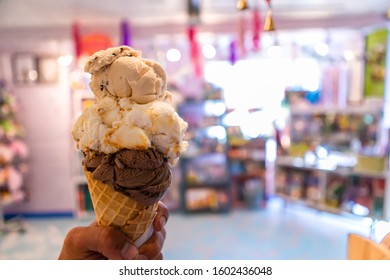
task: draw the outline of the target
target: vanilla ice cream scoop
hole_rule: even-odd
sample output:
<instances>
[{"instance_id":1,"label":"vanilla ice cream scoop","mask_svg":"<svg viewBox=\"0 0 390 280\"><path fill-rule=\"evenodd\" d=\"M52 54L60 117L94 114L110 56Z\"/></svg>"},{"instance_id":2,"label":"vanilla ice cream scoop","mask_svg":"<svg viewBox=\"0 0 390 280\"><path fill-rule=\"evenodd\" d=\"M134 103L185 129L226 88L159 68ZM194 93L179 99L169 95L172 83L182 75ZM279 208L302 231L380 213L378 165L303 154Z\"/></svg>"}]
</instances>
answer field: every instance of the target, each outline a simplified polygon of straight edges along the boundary
<instances>
[{"instance_id":1,"label":"vanilla ice cream scoop","mask_svg":"<svg viewBox=\"0 0 390 280\"><path fill-rule=\"evenodd\" d=\"M86 65L85 70L92 74L90 86L95 95L99 99L105 96L118 97L128 97L136 103L144 104L155 100L164 98L166 89L166 74L162 67L156 62L142 58L140 52L132 50L128 47L124 46L123 47L111 48L97 53L92 56Z\"/></svg>"}]
</instances>

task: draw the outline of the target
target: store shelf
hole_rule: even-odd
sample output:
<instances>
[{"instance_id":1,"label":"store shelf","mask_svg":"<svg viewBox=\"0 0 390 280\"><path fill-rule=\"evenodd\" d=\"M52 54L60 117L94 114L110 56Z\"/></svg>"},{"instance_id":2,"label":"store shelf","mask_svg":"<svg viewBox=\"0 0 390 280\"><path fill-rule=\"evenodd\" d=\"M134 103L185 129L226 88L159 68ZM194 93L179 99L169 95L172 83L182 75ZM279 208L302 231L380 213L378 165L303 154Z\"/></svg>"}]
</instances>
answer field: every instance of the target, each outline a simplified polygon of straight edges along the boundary
<instances>
[{"instance_id":1,"label":"store shelf","mask_svg":"<svg viewBox=\"0 0 390 280\"><path fill-rule=\"evenodd\" d=\"M326 171L332 173L338 174L344 176L352 176L354 175L362 177L366 177L382 179L387 179L387 172L383 171L358 170L354 168L339 167L337 168L328 168L324 166L323 167L316 165L311 165L305 163L304 159L297 157L292 157L285 156L279 157L276 161L276 165L285 167L298 168L303 170L307 170Z\"/></svg>"},{"instance_id":2,"label":"store shelf","mask_svg":"<svg viewBox=\"0 0 390 280\"><path fill-rule=\"evenodd\" d=\"M287 195L280 193L279 193L276 195L283 199L287 203L291 203L310 208L316 209L320 209L322 207L320 206L319 206L317 201L305 200L300 199L291 197Z\"/></svg>"},{"instance_id":3,"label":"store shelf","mask_svg":"<svg viewBox=\"0 0 390 280\"><path fill-rule=\"evenodd\" d=\"M367 103L359 105L354 106L342 107L342 108L330 105L314 104L303 106L290 106L290 115L327 115L334 114L353 115L376 114L383 110L383 102L370 102L372 103Z\"/></svg>"},{"instance_id":4,"label":"store shelf","mask_svg":"<svg viewBox=\"0 0 390 280\"><path fill-rule=\"evenodd\" d=\"M290 157L282 157L277 160L275 177L276 185L276 194L282 198L288 203L296 203L320 210L340 215L361 216L384 220L388 220L387 206L389 202L386 196L386 186L388 182L387 172L357 171L352 168L345 168L327 169L316 166L304 164L304 160Z\"/></svg>"},{"instance_id":5,"label":"store shelf","mask_svg":"<svg viewBox=\"0 0 390 280\"><path fill-rule=\"evenodd\" d=\"M181 116L188 124L188 129L186 133L186 139L189 143L189 148L179 161L182 177L180 188L181 196L181 203L183 211L193 213L212 211L213 212L222 212L230 210L232 203L230 177L226 152L226 132L225 128L222 124L222 118L226 110L225 102L221 99L211 99L198 101L188 100L179 106L178 111Z\"/></svg>"},{"instance_id":6,"label":"store shelf","mask_svg":"<svg viewBox=\"0 0 390 280\"><path fill-rule=\"evenodd\" d=\"M355 106L347 106L345 101L326 105L314 102L308 102L306 93L286 90L286 99L289 112L285 129L279 131L279 155L276 161L275 174L275 192L289 203L295 203L306 204L319 210L341 215L362 216L378 219L390 219L390 195L386 153L381 146L383 142L383 100L375 99L368 99ZM282 136L290 141L284 145L280 140Z\"/></svg>"},{"instance_id":7,"label":"store shelf","mask_svg":"<svg viewBox=\"0 0 390 280\"><path fill-rule=\"evenodd\" d=\"M20 203L28 201L29 195L27 188L29 184L26 180L26 175L28 171L29 163L29 148L26 141L25 134L25 129L19 119L18 111L19 105L14 96L6 91L4 80L0 80L0 234L10 232L10 226L5 224L4 212L4 208ZM18 227L18 231L23 232L24 227Z\"/></svg>"},{"instance_id":8,"label":"store shelf","mask_svg":"<svg viewBox=\"0 0 390 280\"><path fill-rule=\"evenodd\" d=\"M240 127L232 126L227 128L228 138L228 147L227 154L229 162L229 166L231 177L231 181L233 193L233 200L235 208L263 208L266 204L266 186L267 182L266 175L267 171L266 150L267 137L250 138L244 137Z\"/></svg>"}]
</instances>

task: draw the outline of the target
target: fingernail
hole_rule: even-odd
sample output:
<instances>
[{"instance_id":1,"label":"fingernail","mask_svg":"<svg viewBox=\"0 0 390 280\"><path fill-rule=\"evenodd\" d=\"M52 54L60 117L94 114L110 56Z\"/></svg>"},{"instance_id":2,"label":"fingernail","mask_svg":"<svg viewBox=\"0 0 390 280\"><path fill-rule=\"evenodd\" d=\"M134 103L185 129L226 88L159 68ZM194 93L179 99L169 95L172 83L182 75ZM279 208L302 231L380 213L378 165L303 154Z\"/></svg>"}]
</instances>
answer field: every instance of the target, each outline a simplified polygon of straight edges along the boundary
<instances>
[{"instance_id":1,"label":"fingernail","mask_svg":"<svg viewBox=\"0 0 390 280\"><path fill-rule=\"evenodd\" d=\"M163 216L162 216L159 221L160 223L161 230L165 225L166 223L166 218Z\"/></svg>"},{"instance_id":2,"label":"fingernail","mask_svg":"<svg viewBox=\"0 0 390 280\"><path fill-rule=\"evenodd\" d=\"M126 243L122 249L121 251L121 255L123 259L131 260L137 258L138 254L138 249L133 245L127 242Z\"/></svg>"}]
</instances>

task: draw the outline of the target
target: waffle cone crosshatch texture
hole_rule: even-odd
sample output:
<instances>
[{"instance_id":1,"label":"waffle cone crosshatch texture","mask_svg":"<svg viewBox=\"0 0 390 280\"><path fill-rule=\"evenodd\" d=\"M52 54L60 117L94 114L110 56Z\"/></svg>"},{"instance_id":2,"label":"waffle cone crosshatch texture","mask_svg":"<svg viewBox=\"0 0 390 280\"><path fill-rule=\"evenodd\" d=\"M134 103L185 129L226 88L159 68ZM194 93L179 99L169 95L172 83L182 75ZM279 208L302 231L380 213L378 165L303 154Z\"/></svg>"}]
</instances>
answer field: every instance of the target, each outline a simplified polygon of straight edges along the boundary
<instances>
[{"instance_id":1,"label":"waffle cone crosshatch texture","mask_svg":"<svg viewBox=\"0 0 390 280\"><path fill-rule=\"evenodd\" d=\"M92 173L86 170L85 173L87 179L89 192L90 192L96 218L99 225L106 226L114 226L118 227L133 241L138 240L152 223L157 212L158 204L156 203L146 207L139 204L135 201L120 193L115 191L109 186L100 182L92 178Z\"/></svg>"}]
</instances>

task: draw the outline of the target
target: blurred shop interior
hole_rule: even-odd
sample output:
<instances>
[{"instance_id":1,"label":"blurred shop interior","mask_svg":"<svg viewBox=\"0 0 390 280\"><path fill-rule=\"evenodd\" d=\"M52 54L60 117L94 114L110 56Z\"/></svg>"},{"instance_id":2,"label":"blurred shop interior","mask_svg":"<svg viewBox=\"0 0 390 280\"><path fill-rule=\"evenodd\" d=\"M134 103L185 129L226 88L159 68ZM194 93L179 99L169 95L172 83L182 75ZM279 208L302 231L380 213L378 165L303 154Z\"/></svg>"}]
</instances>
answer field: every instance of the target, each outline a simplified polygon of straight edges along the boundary
<instances>
[{"instance_id":1,"label":"blurred shop interior","mask_svg":"<svg viewBox=\"0 0 390 280\"><path fill-rule=\"evenodd\" d=\"M36 228L44 222L47 232L59 236L51 245L55 250L60 248L62 239L69 227L93 220L93 208L82 166L82 154L77 150L70 131L81 110L94 103L94 96L89 87L89 75L83 71L86 59L96 51L118 45L128 45L142 52L143 57L158 61L167 72L169 90L173 95L174 105L179 114L189 124L186 137L190 147L173 168L173 182L162 200L171 210L166 257L171 258L305 258L341 258L349 229L344 228L338 236L326 235L340 253L333 255L327 245L305 249L326 253L312 256L303 250L312 234L299 232L298 215L318 224L324 219L327 228L349 222L369 236L378 239L390 231L390 176L388 163L390 148L390 2L386 0L369 1L345 0L318 1L302 0L153 0L135 1L125 0L99 1L0 0L0 259L15 258L50 258L55 255L25 253L34 250L39 235ZM292 222L286 217L292 213L298 241L278 242L286 247L302 245L302 252L295 254L279 254L277 247L269 248L269 254L250 254L251 247L236 255L223 251L223 246L215 248L221 255L195 247L178 246L175 233L192 232L180 224L197 227L194 231L213 233L201 240L203 247L218 241L220 232L212 225L219 225L221 231L237 231L227 238L241 238L255 244L260 237L246 235L245 230L261 219L269 222L259 225L269 231L268 241L283 239L282 232L272 233L272 221ZM14 244L10 236L23 239L27 248ZM234 223L246 221L245 225L231 225L228 217L235 217ZM35 236L33 245L25 240L30 234ZM255 217L247 222L245 217Z\"/></svg>"}]
</instances>

